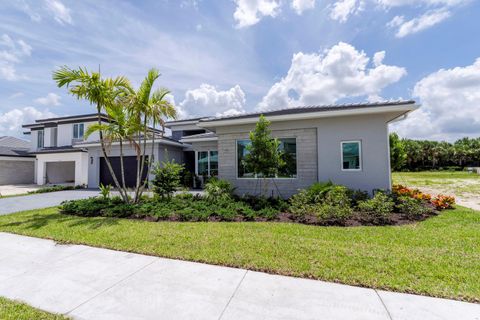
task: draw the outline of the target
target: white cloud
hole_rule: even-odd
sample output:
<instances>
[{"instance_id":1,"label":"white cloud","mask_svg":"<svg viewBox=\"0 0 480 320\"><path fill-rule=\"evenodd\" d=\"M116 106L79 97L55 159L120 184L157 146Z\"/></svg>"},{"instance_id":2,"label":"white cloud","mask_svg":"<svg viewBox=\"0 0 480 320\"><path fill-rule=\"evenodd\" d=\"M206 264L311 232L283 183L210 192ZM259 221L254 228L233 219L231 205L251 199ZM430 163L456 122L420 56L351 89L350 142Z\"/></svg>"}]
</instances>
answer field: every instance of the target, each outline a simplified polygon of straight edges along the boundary
<instances>
[{"instance_id":1,"label":"white cloud","mask_svg":"<svg viewBox=\"0 0 480 320\"><path fill-rule=\"evenodd\" d=\"M22 124L30 123L37 119L52 117L57 116L48 110L39 110L33 107L25 107L23 108L17 108L9 111L2 114L0 112L0 135L21 136L22 134Z\"/></svg>"},{"instance_id":2,"label":"white cloud","mask_svg":"<svg viewBox=\"0 0 480 320\"><path fill-rule=\"evenodd\" d=\"M195 89L186 91L184 99L177 107L179 118L214 115L216 116L240 114L245 112L245 94L238 84L226 91L220 91L215 88L217 87L207 84L202 84L200 87Z\"/></svg>"},{"instance_id":3,"label":"white cloud","mask_svg":"<svg viewBox=\"0 0 480 320\"><path fill-rule=\"evenodd\" d=\"M315 0L292 0L291 5L295 12L300 15L306 10L313 9L315 6Z\"/></svg>"},{"instance_id":4,"label":"white cloud","mask_svg":"<svg viewBox=\"0 0 480 320\"><path fill-rule=\"evenodd\" d=\"M22 92L16 92L12 94L7 98L9 99L13 99L18 98L24 96L24 93Z\"/></svg>"},{"instance_id":5,"label":"white cloud","mask_svg":"<svg viewBox=\"0 0 480 320\"><path fill-rule=\"evenodd\" d=\"M465 67L458 67L450 69L441 69L420 80L414 87L413 96L419 98L422 105L421 109L416 111L406 120L394 125L393 129L403 136L414 138L426 138L442 140L453 140L466 136L480 136L480 57L473 64Z\"/></svg>"},{"instance_id":6,"label":"white cloud","mask_svg":"<svg viewBox=\"0 0 480 320\"><path fill-rule=\"evenodd\" d=\"M32 47L22 40L15 41L8 34L3 34L0 38L0 78L11 81L17 80L22 77L17 74L15 66L16 64L20 63L22 58L26 57L31 55Z\"/></svg>"},{"instance_id":7,"label":"white cloud","mask_svg":"<svg viewBox=\"0 0 480 320\"><path fill-rule=\"evenodd\" d=\"M47 11L49 11L57 22L63 25L66 23L69 24L73 24L73 22L72 18L70 14L70 9L65 6L61 1L57 0L45 0L45 4Z\"/></svg>"},{"instance_id":8,"label":"white cloud","mask_svg":"<svg viewBox=\"0 0 480 320\"><path fill-rule=\"evenodd\" d=\"M49 93L44 97L40 97L34 100L37 103L42 105L51 106L57 106L61 104L60 101L61 97L58 95L54 93Z\"/></svg>"},{"instance_id":9,"label":"white cloud","mask_svg":"<svg viewBox=\"0 0 480 320\"><path fill-rule=\"evenodd\" d=\"M330 13L330 17L335 20L342 22L346 22L349 17L353 14L355 14L363 10L364 4L364 0L339 0L334 3Z\"/></svg>"},{"instance_id":10,"label":"white cloud","mask_svg":"<svg viewBox=\"0 0 480 320\"><path fill-rule=\"evenodd\" d=\"M29 16L31 20L37 22L41 21L41 17L38 13L31 9L30 5L23 0L18 0L20 1L16 1L16 3L19 9Z\"/></svg>"},{"instance_id":11,"label":"white cloud","mask_svg":"<svg viewBox=\"0 0 480 320\"><path fill-rule=\"evenodd\" d=\"M406 70L401 67L382 64L386 52L377 52L373 59L373 66L369 67L369 58L363 51L359 51L349 44L341 42L327 50L323 54L299 52L293 55L291 65L287 75L278 82L274 84L258 106L261 111L271 108L295 107L301 105L330 104L347 97L360 97L364 96L377 99L382 89L391 84L396 82L406 74Z\"/></svg>"},{"instance_id":12,"label":"white cloud","mask_svg":"<svg viewBox=\"0 0 480 320\"><path fill-rule=\"evenodd\" d=\"M445 9L440 9L438 10L430 11L420 16L410 20L406 21L403 16L396 16L389 22L388 26L394 28L398 28L396 33L396 37L401 38L411 34L416 33L431 27L437 24L450 17L451 13Z\"/></svg>"},{"instance_id":13,"label":"white cloud","mask_svg":"<svg viewBox=\"0 0 480 320\"><path fill-rule=\"evenodd\" d=\"M236 9L234 13L234 18L237 22L237 28L241 28L251 26L259 22L262 17L266 16L275 17L279 13L280 9L280 0L235 0L236 4Z\"/></svg>"}]
</instances>

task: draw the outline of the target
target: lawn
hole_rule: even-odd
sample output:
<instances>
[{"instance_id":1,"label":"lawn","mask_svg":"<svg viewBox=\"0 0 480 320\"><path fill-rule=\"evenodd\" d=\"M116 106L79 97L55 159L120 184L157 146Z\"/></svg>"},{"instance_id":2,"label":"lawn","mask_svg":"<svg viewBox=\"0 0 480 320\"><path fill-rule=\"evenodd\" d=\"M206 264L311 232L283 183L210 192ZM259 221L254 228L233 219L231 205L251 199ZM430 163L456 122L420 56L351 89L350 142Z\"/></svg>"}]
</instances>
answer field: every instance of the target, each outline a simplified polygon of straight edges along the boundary
<instances>
[{"instance_id":1,"label":"lawn","mask_svg":"<svg viewBox=\"0 0 480 320\"><path fill-rule=\"evenodd\" d=\"M458 196L473 194L480 195L480 175L474 173L470 173L462 171L426 171L422 172L396 172L392 173L393 183L405 185L411 187L428 188L438 190L439 192L450 193L454 194Z\"/></svg>"},{"instance_id":2,"label":"lawn","mask_svg":"<svg viewBox=\"0 0 480 320\"><path fill-rule=\"evenodd\" d=\"M0 297L0 319L5 320L33 320L31 319L40 320L66 320L70 318L59 315L52 314L29 306L26 304L19 302L10 300Z\"/></svg>"},{"instance_id":3,"label":"lawn","mask_svg":"<svg viewBox=\"0 0 480 320\"><path fill-rule=\"evenodd\" d=\"M76 243L172 258L245 268L273 273L319 279L355 285L479 302L480 294L480 212L460 207L453 210L443 211L440 215L412 225L377 227L324 227L285 223L249 222L242 223L200 222L154 222L109 218L85 218L59 214L57 208L53 208L19 213L0 217L0 231L53 239L62 242Z\"/></svg>"}]
</instances>

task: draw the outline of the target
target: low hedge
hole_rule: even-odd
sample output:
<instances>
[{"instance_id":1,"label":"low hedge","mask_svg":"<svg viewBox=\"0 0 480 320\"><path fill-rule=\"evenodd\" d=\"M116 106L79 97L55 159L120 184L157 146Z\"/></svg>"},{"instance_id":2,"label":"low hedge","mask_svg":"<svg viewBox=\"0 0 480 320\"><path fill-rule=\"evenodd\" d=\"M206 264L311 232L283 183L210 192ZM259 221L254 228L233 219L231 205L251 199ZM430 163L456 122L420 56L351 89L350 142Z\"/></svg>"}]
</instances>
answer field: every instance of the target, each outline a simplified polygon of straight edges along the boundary
<instances>
[{"instance_id":1,"label":"low hedge","mask_svg":"<svg viewBox=\"0 0 480 320\"><path fill-rule=\"evenodd\" d=\"M144 197L138 204L125 203L118 197L100 197L80 200L64 201L61 206L61 213L89 217L98 216L143 219L155 221L272 221L293 222L322 225L373 225L402 224L425 219L443 209L451 207L454 200L443 195L435 198L401 186L395 186L392 193L378 191L372 199L364 192L351 190L345 187L331 183L317 183L295 195L287 201L277 198L255 197L251 196L237 197L232 194L234 189L222 182L216 180L211 183L218 187L207 188L208 193L204 197L185 193L170 197Z\"/></svg>"}]
</instances>

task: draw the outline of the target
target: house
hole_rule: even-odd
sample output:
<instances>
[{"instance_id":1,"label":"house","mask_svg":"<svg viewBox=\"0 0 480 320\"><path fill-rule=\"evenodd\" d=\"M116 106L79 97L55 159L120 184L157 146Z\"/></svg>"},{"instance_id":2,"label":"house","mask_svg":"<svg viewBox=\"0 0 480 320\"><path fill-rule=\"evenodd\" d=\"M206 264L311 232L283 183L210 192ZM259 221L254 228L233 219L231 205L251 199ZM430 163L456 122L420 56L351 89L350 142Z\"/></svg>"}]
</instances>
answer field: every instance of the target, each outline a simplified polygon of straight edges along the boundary
<instances>
[{"instance_id":1,"label":"house","mask_svg":"<svg viewBox=\"0 0 480 320\"><path fill-rule=\"evenodd\" d=\"M253 130L261 113L271 122L272 135L278 138L287 160L287 164L269 185L269 194L289 197L301 188L305 188L318 181L331 181L351 188L364 190L371 193L376 189L390 189L391 185L388 127L390 123L404 119L409 113L418 108L415 101L396 101L390 102L299 107L225 117L201 118L168 122L166 126L172 130L172 137L180 137L179 141L192 147L185 152L190 153L185 159L194 159L194 170L197 175L216 175L231 182L239 194L255 194L260 191L259 180L244 165L242 161L247 151L246 146L249 142L249 132Z\"/></svg>"},{"instance_id":2,"label":"house","mask_svg":"<svg viewBox=\"0 0 480 320\"><path fill-rule=\"evenodd\" d=\"M34 182L34 173L35 157L28 153L30 144L28 141L14 137L6 136L0 136L0 185L21 184L30 184Z\"/></svg>"},{"instance_id":3,"label":"house","mask_svg":"<svg viewBox=\"0 0 480 320\"><path fill-rule=\"evenodd\" d=\"M67 184L82 185L97 189L101 182L103 185L114 184L102 153L98 132L92 134L87 138L85 133L89 126L98 122L98 113L36 120L35 123L23 125L26 129L30 130L31 137L30 154L35 156L35 181L38 185L53 184ZM179 162L183 162L183 144L167 137L162 137L159 130L151 129L156 135L154 146L154 156L157 160L174 159ZM130 187L134 186L136 179L136 167L137 163L136 154L132 147L126 147L124 151L124 161L126 168L135 168L135 170L126 170L126 184ZM108 150L108 154L117 177L120 177L119 145L114 142ZM152 141L147 142L147 153L151 153ZM106 115L100 115L101 121L106 122L110 121Z\"/></svg>"},{"instance_id":4,"label":"house","mask_svg":"<svg viewBox=\"0 0 480 320\"><path fill-rule=\"evenodd\" d=\"M216 176L231 182L239 194L256 194L260 192L259 180L244 165L243 159L248 151L246 147L249 143L249 132L253 130L261 113L271 122L272 135L280 140L285 162L277 177L269 180L269 194L287 197L318 181L331 181L351 188L365 190L371 193L376 189L390 189L391 185L388 128L390 123L404 119L410 112L418 108L414 101L397 101L393 102L300 107L223 117L205 117L167 122L166 127L171 130L171 137L164 137L159 131L154 143L154 161L173 159L185 164L186 169L201 177ZM36 184L69 182L94 188L101 184L113 184L101 152L98 133L84 138L86 128L97 121L97 113L79 116L44 119L23 126L31 130L32 138L31 153L36 156ZM137 161L132 147L126 147L125 165L135 170L128 170L127 184L134 185ZM108 151L115 171L119 172L119 154L118 145L114 143ZM105 115L101 115L101 121L110 121Z\"/></svg>"}]
</instances>

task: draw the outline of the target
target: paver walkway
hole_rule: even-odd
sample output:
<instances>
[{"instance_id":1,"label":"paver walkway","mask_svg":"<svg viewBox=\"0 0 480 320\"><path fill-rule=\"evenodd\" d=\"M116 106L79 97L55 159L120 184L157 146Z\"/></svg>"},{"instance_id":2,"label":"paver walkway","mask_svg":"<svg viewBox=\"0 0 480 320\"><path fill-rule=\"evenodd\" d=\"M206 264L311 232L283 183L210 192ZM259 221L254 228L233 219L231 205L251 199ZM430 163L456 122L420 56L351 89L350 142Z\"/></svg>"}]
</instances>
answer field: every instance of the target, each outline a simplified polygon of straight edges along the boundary
<instances>
[{"instance_id":1,"label":"paver walkway","mask_svg":"<svg viewBox=\"0 0 480 320\"><path fill-rule=\"evenodd\" d=\"M0 232L0 296L23 301L33 306L52 312L67 314L75 319L285 319L399 319L419 320L440 319L480 319L480 305L456 301L389 292L298 278L273 275L245 270L155 257L77 245L61 245L51 241Z\"/></svg>"},{"instance_id":2,"label":"paver walkway","mask_svg":"<svg viewBox=\"0 0 480 320\"><path fill-rule=\"evenodd\" d=\"M15 197L0 198L0 215L3 215L20 211L38 209L49 207L57 206L63 201L81 199L100 195L98 190L80 190L70 190L53 192L36 194L27 195Z\"/></svg>"}]
</instances>

